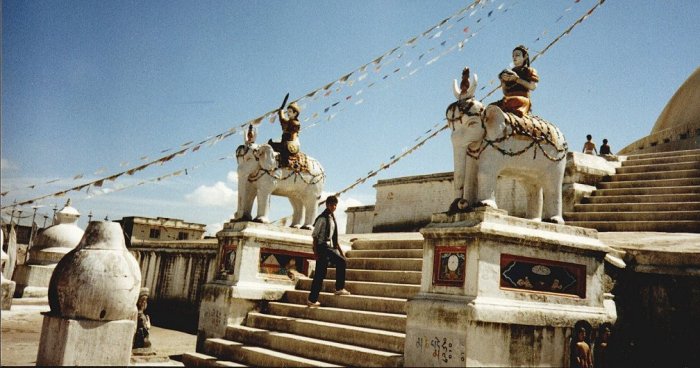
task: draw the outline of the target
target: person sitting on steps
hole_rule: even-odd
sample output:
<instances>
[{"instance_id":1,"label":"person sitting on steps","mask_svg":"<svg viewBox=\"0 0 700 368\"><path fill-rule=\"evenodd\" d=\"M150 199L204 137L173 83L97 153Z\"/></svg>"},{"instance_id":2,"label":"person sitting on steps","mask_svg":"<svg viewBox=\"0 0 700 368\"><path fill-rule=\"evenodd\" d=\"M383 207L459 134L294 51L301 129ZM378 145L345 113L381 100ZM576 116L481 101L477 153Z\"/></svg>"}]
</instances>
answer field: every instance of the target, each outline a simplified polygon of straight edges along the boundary
<instances>
[{"instance_id":1,"label":"person sitting on steps","mask_svg":"<svg viewBox=\"0 0 700 368\"><path fill-rule=\"evenodd\" d=\"M603 139L603 143L601 146L599 151L599 155L603 156L604 155L611 155L611 149L609 145L608 146L608 141L607 139Z\"/></svg>"},{"instance_id":2,"label":"person sitting on steps","mask_svg":"<svg viewBox=\"0 0 700 368\"><path fill-rule=\"evenodd\" d=\"M597 156L597 150L595 144L592 140L592 136L589 134L586 136L587 140L584 144L582 152L586 154L592 154L590 155L596 154Z\"/></svg>"}]
</instances>

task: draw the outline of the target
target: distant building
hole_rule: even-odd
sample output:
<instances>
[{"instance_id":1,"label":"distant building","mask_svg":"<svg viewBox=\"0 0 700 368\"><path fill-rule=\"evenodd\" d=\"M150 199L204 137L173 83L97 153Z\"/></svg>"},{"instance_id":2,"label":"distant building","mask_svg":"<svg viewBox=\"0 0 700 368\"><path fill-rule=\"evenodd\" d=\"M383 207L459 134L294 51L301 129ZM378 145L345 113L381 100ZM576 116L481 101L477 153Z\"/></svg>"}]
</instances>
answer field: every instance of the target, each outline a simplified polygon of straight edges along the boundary
<instances>
[{"instance_id":1,"label":"distant building","mask_svg":"<svg viewBox=\"0 0 700 368\"><path fill-rule=\"evenodd\" d=\"M15 217L11 220L15 224L16 238L17 244L29 244L31 234L32 230L32 225L31 216L26 216L22 218ZM4 236L4 241L6 244L9 240L10 227L10 216L7 216L3 213L1 223L2 229ZM5 243L2 248L6 250Z\"/></svg>"},{"instance_id":2,"label":"distant building","mask_svg":"<svg viewBox=\"0 0 700 368\"><path fill-rule=\"evenodd\" d=\"M131 216L115 221L121 224L125 234L127 245L130 245L139 241L173 241L200 240L204 238L205 228L206 224L191 223L178 219L166 218L162 217L154 218Z\"/></svg>"}]
</instances>

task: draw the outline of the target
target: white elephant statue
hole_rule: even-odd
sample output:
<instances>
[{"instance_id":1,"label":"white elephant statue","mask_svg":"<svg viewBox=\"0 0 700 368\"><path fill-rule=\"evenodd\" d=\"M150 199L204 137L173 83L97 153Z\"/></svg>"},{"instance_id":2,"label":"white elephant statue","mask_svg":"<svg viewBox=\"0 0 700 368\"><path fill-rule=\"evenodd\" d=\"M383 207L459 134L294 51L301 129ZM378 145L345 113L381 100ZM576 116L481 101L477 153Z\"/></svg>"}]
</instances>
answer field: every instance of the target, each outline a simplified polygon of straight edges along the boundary
<instances>
[{"instance_id":1,"label":"white elephant statue","mask_svg":"<svg viewBox=\"0 0 700 368\"><path fill-rule=\"evenodd\" d=\"M453 147L454 163L454 182L455 198L448 212L466 211L473 207L484 206L498 208L495 196L497 178L501 175L519 179L527 194L527 204L526 217L531 219L557 223L564 223L562 215L562 185L566 162L567 143L561 131L554 125L534 116L518 117L510 113L505 113L495 105L490 105L485 108L482 103L474 98L477 81L476 74L474 79L460 90L455 80L454 90L457 101L448 106L446 113L447 121L452 130L451 138Z\"/></svg>"},{"instance_id":2,"label":"white elephant statue","mask_svg":"<svg viewBox=\"0 0 700 368\"><path fill-rule=\"evenodd\" d=\"M269 144L259 145L252 143L253 139L247 139L245 144L238 147L236 151L238 180L238 207L233 221L253 221L265 223L270 223L268 216L270 195L285 196L289 198L293 211L291 226L312 229L325 180L325 171L318 161L304 154L298 159L304 163L300 167L290 168L278 168L277 155ZM251 214L253 203L257 197L257 215L254 220Z\"/></svg>"}]
</instances>

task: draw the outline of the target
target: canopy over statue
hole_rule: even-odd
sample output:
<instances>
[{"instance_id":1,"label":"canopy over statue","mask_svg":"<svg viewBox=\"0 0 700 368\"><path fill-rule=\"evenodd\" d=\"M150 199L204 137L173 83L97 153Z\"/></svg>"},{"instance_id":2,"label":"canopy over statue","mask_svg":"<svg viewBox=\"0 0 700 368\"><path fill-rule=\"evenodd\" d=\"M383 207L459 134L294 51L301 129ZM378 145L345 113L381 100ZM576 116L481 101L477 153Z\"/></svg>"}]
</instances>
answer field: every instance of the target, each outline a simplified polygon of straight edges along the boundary
<instances>
[{"instance_id":1,"label":"canopy over statue","mask_svg":"<svg viewBox=\"0 0 700 368\"><path fill-rule=\"evenodd\" d=\"M500 174L519 178L528 195L527 218L563 224L562 209L562 185L568 147L564 136L556 126L531 113L530 93L536 88L539 77L536 71L531 67L527 48L521 45L515 48L512 53L514 68L502 71L499 75L504 98L485 107L474 96L478 79L476 75L471 80L469 67L463 70L461 83L454 82L453 88L457 101L449 105L446 112L446 117L451 128L454 160L454 181L455 199L450 207L449 212L464 211L479 206L498 208L495 198L496 180Z\"/></svg>"},{"instance_id":2,"label":"canopy over statue","mask_svg":"<svg viewBox=\"0 0 700 368\"><path fill-rule=\"evenodd\" d=\"M298 118L300 107L294 102L288 105L285 114L283 110L290 95L287 94L278 113L283 132L280 143L269 140L267 144L255 145L256 133L254 127L250 125L244 140L244 145L239 146L236 151L238 166L238 207L233 221L248 221L253 220L251 212L254 201L257 197L257 214L254 221L268 224L269 200L271 195L278 195L288 197L293 209L291 226L311 229L317 212L318 201L322 192L325 179L324 169L317 160L300 151L299 135L300 125Z\"/></svg>"}]
</instances>

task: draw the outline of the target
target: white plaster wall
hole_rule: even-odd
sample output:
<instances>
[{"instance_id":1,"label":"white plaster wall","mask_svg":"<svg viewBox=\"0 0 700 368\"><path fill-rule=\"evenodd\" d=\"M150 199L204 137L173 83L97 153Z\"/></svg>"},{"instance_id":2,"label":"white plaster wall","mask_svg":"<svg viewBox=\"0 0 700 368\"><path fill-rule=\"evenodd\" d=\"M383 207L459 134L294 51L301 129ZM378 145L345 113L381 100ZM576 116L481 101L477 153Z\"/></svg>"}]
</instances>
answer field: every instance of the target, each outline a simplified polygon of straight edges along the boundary
<instances>
[{"instance_id":1,"label":"white plaster wall","mask_svg":"<svg viewBox=\"0 0 700 368\"><path fill-rule=\"evenodd\" d=\"M428 223L432 214L446 211L454 199L453 178L453 173L449 172L379 181L375 186L377 194L372 226L374 232L416 230ZM520 217L525 216L527 205L525 191L516 179L500 176L497 182L496 193L497 202L500 208L506 210L510 215ZM369 218L357 217L353 219L353 227L362 228L368 226L358 222Z\"/></svg>"},{"instance_id":2,"label":"white plaster wall","mask_svg":"<svg viewBox=\"0 0 700 368\"><path fill-rule=\"evenodd\" d=\"M373 226L373 232L396 231L407 231L416 230L428 223L433 213L446 211L453 199L452 173L441 173L437 174L400 178L380 181L375 185L377 196L375 207L375 213Z\"/></svg>"},{"instance_id":3,"label":"white plaster wall","mask_svg":"<svg viewBox=\"0 0 700 368\"><path fill-rule=\"evenodd\" d=\"M371 233L374 221L375 211L375 206L363 206L361 207L354 207L346 210L347 221L345 234L358 234Z\"/></svg>"}]
</instances>

